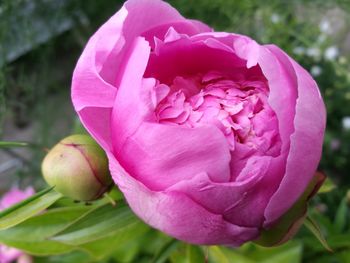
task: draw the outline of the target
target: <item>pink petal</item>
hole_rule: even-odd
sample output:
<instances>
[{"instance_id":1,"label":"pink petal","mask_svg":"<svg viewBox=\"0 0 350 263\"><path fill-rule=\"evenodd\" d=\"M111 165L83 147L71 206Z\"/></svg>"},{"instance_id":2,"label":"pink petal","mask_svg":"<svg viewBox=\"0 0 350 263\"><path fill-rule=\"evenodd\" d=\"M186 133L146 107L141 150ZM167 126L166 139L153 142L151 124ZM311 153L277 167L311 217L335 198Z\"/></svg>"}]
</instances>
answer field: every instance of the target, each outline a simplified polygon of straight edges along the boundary
<instances>
[{"instance_id":1,"label":"pink petal","mask_svg":"<svg viewBox=\"0 0 350 263\"><path fill-rule=\"evenodd\" d=\"M201 21L198 20L188 19L190 21L195 25L198 31L198 33L205 32L212 32L213 30L213 29Z\"/></svg>"},{"instance_id":2,"label":"pink petal","mask_svg":"<svg viewBox=\"0 0 350 263\"><path fill-rule=\"evenodd\" d=\"M162 100L166 98L166 97L169 93L170 89L169 86L168 86L164 84L160 84L154 87L154 91L152 99L154 107L156 107Z\"/></svg>"},{"instance_id":3,"label":"pink petal","mask_svg":"<svg viewBox=\"0 0 350 263\"><path fill-rule=\"evenodd\" d=\"M103 69L105 62L110 60L113 55L115 61L121 60L118 56L125 44L125 40L122 34L122 25L127 15L127 11L124 7L113 16L91 37L78 61L73 74L72 87L72 98L76 111L79 111L85 107L111 107L113 104L115 96L117 91L114 86L114 81L108 77L113 70L113 79L115 78L116 67L112 67L109 64L104 68L110 72L106 73L105 80L100 73Z\"/></svg>"},{"instance_id":4,"label":"pink petal","mask_svg":"<svg viewBox=\"0 0 350 263\"><path fill-rule=\"evenodd\" d=\"M16 187L13 187L11 190L4 194L0 201L0 210L5 209L17 203L22 201L27 198L31 196L35 193L33 188L32 187L28 187L24 190L21 190Z\"/></svg>"},{"instance_id":5,"label":"pink petal","mask_svg":"<svg viewBox=\"0 0 350 263\"><path fill-rule=\"evenodd\" d=\"M134 50L131 54L128 62L125 66L125 70L114 105L111 118L112 141L115 153L119 153L126 139L136 132L139 126L148 116L153 109L152 95L156 81L153 79L144 79L143 74L147 64L150 52L150 48L147 41L140 37L135 40L134 46Z\"/></svg>"},{"instance_id":6,"label":"pink petal","mask_svg":"<svg viewBox=\"0 0 350 263\"><path fill-rule=\"evenodd\" d=\"M9 247L5 245L0 244L0 262L3 263L9 263L13 262L17 259L22 255L24 254L23 252L15 248Z\"/></svg>"},{"instance_id":7,"label":"pink petal","mask_svg":"<svg viewBox=\"0 0 350 263\"><path fill-rule=\"evenodd\" d=\"M271 197L278 187L279 182L276 178L279 174L283 173L283 158L280 157L274 158L267 156L261 157L255 156L257 157L251 157L242 170L236 180L243 180L250 173L258 173L261 178L251 190L246 194L245 198L232 209L225 212L225 218L232 223L243 226L262 226L265 219L264 213L267 205Z\"/></svg>"},{"instance_id":8,"label":"pink petal","mask_svg":"<svg viewBox=\"0 0 350 263\"><path fill-rule=\"evenodd\" d=\"M233 42L234 48L238 56L242 58L247 60L247 67L248 69L256 65L257 65L260 51L260 47L255 41L245 37L242 37Z\"/></svg>"},{"instance_id":9,"label":"pink petal","mask_svg":"<svg viewBox=\"0 0 350 263\"><path fill-rule=\"evenodd\" d=\"M200 204L209 211L215 214L222 214L227 221L237 225L249 227L258 227L263 222L265 205L269 199L263 200L265 192L260 185L266 188L266 177L270 167L271 157L258 157L250 159L247 166L243 169L239 178L234 182L218 183L211 181L209 177L205 174L199 174L187 180L183 180L167 190L183 192L196 202ZM264 184L261 180L265 180Z\"/></svg>"},{"instance_id":10,"label":"pink petal","mask_svg":"<svg viewBox=\"0 0 350 263\"><path fill-rule=\"evenodd\" d=\"M173 23L179 26L174 26L178 32L185 28L190 28L193 34L206 30L206 27L196 22L194 23L184 18L173 8L168 4L158 0L131 0L126 2L122 8L103 25L100 28L90 39L85 48L80 58L74 71L72 83L72 99L74 106L86 128L105 149L110 148L110 126L109 119L116 95L119 86L125 70L125 65L128 63L130 51L133 47L134 39L151 29L166 24L167 30ZM90 106L93 110L89 110Z\"/></svg>"},{"instance_id":11,"label":"pink petal","mask_svg":"<svg viewBox=\"0 0 350 263\"><path fill-rule=\"evenodd\" d=\"M222 216L210 212L184 194L175 191L155 192L151 191L140 182L129 175L120 165L113 155L109 153L110 167L113 178L125 196L132 210L143 220L148 224L176 238L190 243L211 245L212 244L221 244L225 245L238 246L249 240L256 238L258 235L258 229L246 227L242 227L228 223Z\"/></svg>"},{"instance_id":12,"label":"pink petal","mask_svg":"<svg viewBox=\"0 0 350 263\"><path fill-rule=\"evenodd\" d=\"M259 60L258 62L266 78L267 78L270 91L268 101L269 104L274 111L279 122L279 131L282 142L282 151L283 153L289 150L290 136L294 131L294 127L293 123L295 114L295 106L299 91L298 89L297 76L291 63L285 55L279 55L272 52L269 48L261 47Z\"/></svg>"},{"instance_id":13,"label":"pink petal","mask_svg":"<svg viewBox=\"0 0 350 263\"><path fill-rule=\"evenodd\" d=\"M167 188L183 180L187 180L200 173L207 173L214 182L225 182L229 180L230 176L229 161L230 163L230 155L226 140L224 136L216 127L210 126L202 126L194 128L189 128L182 126L174 126L143 122L138 128L123 144L120 149L120 153L118 159L126 170L134 177L151 189L159 191Z\"/></svg>"},{"instance_id":14,"label":"pink petal","mask_svg":"<svg viewBox=\"0 0 350 263\"><path fill-rule=\"evenodd\" d=\"M162 83L170 84L175 77L180 76L196 75L200 72L216 71L227 72L231 72L235 69L239 70L239 66L244 66L244 60L237 57L234 53L219 49L213 48L208 46L201 40L196 41L194 42L192 38L182 38L178 40L159 47L158 53L152 53L149 61L145 75L147 77L153 77L157 79Z\"/></svg>"},{"instance_id":15,"label":"pink petal","mask_svg":"<svg viewBox=\"0 0 350 263\"><path fill-rule=\"evenodd\" d=\"M270 202L265 212L266 220L266 226L278 219L283 213L287 211L304 191L308 184L311 180L315 172L321 156L323 139L326 119L325 107L317 85L310 75L299 65L276 46L270 46L267 48L278 57L283 59L288 58L294 69L297 77L298 85L298 99L296 105L296 113L294 121L294 126L295 130L290 139L290 148L287 163L286 172L277 191L272 197Z\"/></svg>"}]
</instances>

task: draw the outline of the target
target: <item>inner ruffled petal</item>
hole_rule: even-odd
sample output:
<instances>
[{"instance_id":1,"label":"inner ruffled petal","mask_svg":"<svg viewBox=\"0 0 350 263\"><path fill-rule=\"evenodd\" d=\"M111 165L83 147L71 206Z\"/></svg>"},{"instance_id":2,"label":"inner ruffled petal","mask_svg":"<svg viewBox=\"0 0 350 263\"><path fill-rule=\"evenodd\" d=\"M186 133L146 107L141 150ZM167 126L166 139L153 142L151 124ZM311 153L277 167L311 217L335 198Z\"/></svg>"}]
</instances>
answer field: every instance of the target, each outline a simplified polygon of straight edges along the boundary
<instances>
[{"instance_id":1,"label":"inner ruffled petal","mask_svg":"<svg viewBox=\"0 0 350 263\"><path fill-rule=\"evenodd\" d=\"M236 79L228 75L210 71L205 74L199 73L193 76L186 77L182 76L175 77L172 83L168 88L169 92L155 108L155 112L156 118L159 123L175 125L184 125L192 128L204 125L214 125L221 130L227 139L230 150L234 151L237 143L246 145L254 149L254 153L265 154L274 156L278 155L281 144L278 137L278 123L274 112L267 102L269 91L267 83L263 77L250 79L241 80L241 78ZM156 87L154 92L158 93L158 87ZM269 150L273 148L276 150Z\"/></svg>"},{"instance_id":2,"label":"inner ruffled petal","mask_svg":"<svg viewBox=\"0 0 350 263\"><path fill-rule=\"evenodd\" d=\"M188 128L195 128L210 125L217 127L225 137L231 153L231 180L235 180L240 174L250 157L254 155L277 157L281 151L281 140L279 134L279 124L276 114L269 104L269 84L258 64L241 59L245 53L241 50L236 54L233 48L221 48L227 43L208 45L208 39L201 39L196 36L191 37L178 34L172 27L166 34L172 40L166 41L158 40L156 51L151 52L147 68L144 76L157 79L159 85L166 85L168 93L154 108L155 119L159 124L175 126L184 126ZM233 168L238 160L240 169ZM247 63L251 65L247 69ZM156 86L154 92L158 92Z\"/></svg>"}]
</instances>

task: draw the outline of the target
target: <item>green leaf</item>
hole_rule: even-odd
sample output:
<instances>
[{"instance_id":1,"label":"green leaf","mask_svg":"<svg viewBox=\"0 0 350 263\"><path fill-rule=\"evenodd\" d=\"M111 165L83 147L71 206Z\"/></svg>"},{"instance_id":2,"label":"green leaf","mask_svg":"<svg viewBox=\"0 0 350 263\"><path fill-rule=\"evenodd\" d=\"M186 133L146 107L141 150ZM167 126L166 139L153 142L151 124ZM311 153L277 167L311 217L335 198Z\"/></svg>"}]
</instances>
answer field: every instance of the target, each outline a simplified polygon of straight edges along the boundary
<instances>
[{"instance_id":1,"label":"green leaf","mask_svg":"<svg viewBox=\"0 0 350 263\"><path fill-rule=\"evenodd\" d=\"M90 210L106 204L109 203L110 203L109 198L104 197L94 201L86 203L87 202L81 201L76 201L71 198L63 196L62 198L61 198L53 204L50 208L67 207L75 207L77 206L90 207Z\"/></svg>"},{"instance_id":2,"label":"green leaf","mask_svg":"<svg viewBox=\"0 0 350 263\"><path fill-rule=\"evenodd\" d=\"M202 250L201 251L200 247L188 244L186 244L186 263L190 263L205 262L205 257Z\"/></svg>"},{"instance_id":3,"label":"green leaf","mask_svg":"<svg viewBox=\"0 0 350 263\"><path fill-rule=\"evenodd\" d=\"M9 246L18 248L31 254L42 256L59 254L69 252L75 250L82 250L86 253L100 260L115 253L119 248L125 251L129 251L130 246L134 245L150 228L137 219L126 205L120 203L119 207L114 207L109 204L107 199L102 199L95 204L86 206L76 205L51 209L41 214L35 216L13 227L0 231L0 242ZM140 249L136 247L135 253L127 255L127 258L133 258Z\"/></svg>"},{"instance_id":4,"label":"green leaf","mask_svg":"<svg viewBox=\"0 0 350 263\"><path fill-rule=\"evenodd\" d=\"M344 234L332 235L328 237L327 238L327 242L329 245L329 247L336 251L338 254L338 251L350 248L350 236L349 232ZM313 250L311 251L314 253L321 254L325 252L325 249L323 245L316 239L312 236L308 236L310 237L304 237L303 240L302 240L306 247Z\"/></svg>"},{"instance_id":5,"label":"green leaf","mask_svg":"<svg viewBox=\"0 0 350 263\"><path fill-rule=\"evenodd\" d=\"M308 214L310 216L317 222L321 230L328 236L330 236L338 233L335 228L334 224L329 217L317 210L316 207L311 207L313 208L309 209Z\"/></svg>"},{"instance_id":6,"label":"green leaf","mask_svg":"<svg viewBox=\"0 0 350 263\"><path fill-rule=\"evenodd\" d=\"M180 243L177 247L176 251L172 252L169 258L167 259L172 263L189 263L206 262L206 261L203 249L199 246L184 243ZM207 248L206 246L205 249Z\"/></svg>"},{"instance_id":7,"label":"green leaf","mask_svg":"<svg viewBox=\"0 0 350 263\"><path fill-rule=\"evenodd\" d=\"M169 257L170 257L171 253L175 251L180 242L178 240L174 239L172 239L161 248L156 255L152 261L152 263L161 263L166 262Z\"/></svg>"},{"instance_id":8,"label":"green leaf","mask_svg":"<svg viewBox=\"0 0 350 263\"><path fill-rule=\"evenodd\" d=\"M330 252L333 252L333 250L331 249L321 231L321 230L315 221L309 216L307 216L304 222L304 224L311 232L320 242L323 246L324 248Z\"/></svg>"},{"instance_id":9,"label":"green leaf","mask_svg":"<svg viewBox=\"0 0 350 263\"><path fill-rule=\"evenodd\" d=\"M334 226L337 232L340 233L345 229L348 209L347 203L347 199L345 196L340 203L340 204L336 212L334 222Z\"/></svg>"},{"instance_id":10,"label":"green leaf","mask_svg":"<svg viewBox=\"0 0 350 263\"><path fill-rule=\"evenodd\" d=\"M245 256L241 254L236 250L223 247L216 246L213 246L209 247L209 257L210 261L208 262L218 263L216 262L225 263L254 263L256 262L252 260Z\"/></svg>"},{"instance_id":11,"label":"green leaf","mask_svg":"<svg viewBox=\"0 0 350 263\"><path fill-rule=\"evenodd\" d=\"M125 205L120 204L116 207L111 206L110 204L106 204L91 211L85 216L78 220L73 224L69 227L55 236L50 239L52 240L59 241L59 242L70 245L80 245L94 241L114 234L123 228L138 221L138 220L131 211L130 208Z\"/></svg>"},{"instance_id":12,"label":"green leaf","mask_svg":"<svg viewBox=\"0 0 350 263\"><path fill-rule=\"evenodd\" d=\"M50 258L44 257L35 257L33 261L33 262L38 263L81 263L79 262L88 263L96 263L96 261L89 255L85 252L81 251L75 251L61 255L56 255L48 257Z\"/></svg>"},{"instance_id":13,"label":"green leaf","mask_svg":"<svg viewBox=\"0 0 350 263\"><path fill-rule=\"evenodd\" d=\"M263 247L255 244L251 242L243 245L236 251L239 252L255 262L264 263L294 263L301 262L302 256L302 243L294 240L284 244L280 246L274 247Z\"/></svg>"},{"instance_id":14,"label":"green leaf","mask_svg":"<svg viewBox=\"0 0 350 263\"><path fill-rule=\"evenodd\" d=\"M32 254L39 255L47 255L58 254L70 251L75 247L73 247L56 241L48 240L48 238L63 230L72 224L76 220L93 208L86 206L78 206L74 207L71 207L52 209L46 212L30 218L27 220L11 228L0 231L0 242L12 247L15 247Z\"/></svg>"},{"instance_id":15,"label":"green leaf","mask_svg":"<svg viewBox=\"0 0 350 263\"><path fill-rule=\"evenodd\" d=\"M52 191L53 188L49 188L44 190L43 190L15 205L4 210L0 214L0 230L6 229L10 227L14 226L22 222L38 213L51 205L60 198L63 196L56 192Z\"/></svg>"},{"instance_id":16,"label":"green leaf","mask_svg":"<svg viewBox=\"0 0 350 263\"><path fill-rule=\"evenodd\" d=\"M43 240L48 238L62 231L72 224L83 215L87 213L91 208L87 206L78 206L76 207L68 207L51 209L43 213L30 218L14 227L4 230L0 231L0 240L8 235L13 239L33 241L34 240Z\"/></svg>"},{"instance_id":17,"label":"green leaf","mask_svg":"<svg viewBox=\"0 0 350 263\"><path fill-rule=\"evenodd\" d=\"M347 234L342 234L331 236L328 238L327 239L328 242L332 248L339 249L349 249L350 247L350 233L345 233Z\"/></svg>"},{"instance_id":18,"label":"green leaf","mask_svg":"<svg viewBox=\"0 0 350 263\"><path fill-rule=\"evenodd\" d=\"M140 249L141 243L140 241L145 234L145 233L151 229L146 225L140 221L126 226L122 228L117 232L104 238L81 245L79 247L85 250L95 258L99 260L108 256L115 255L119 262L133 262L134 256L138 253Z\"/></svg>"},{"instance_id":19,"label":"green leaf","mask_svg":"<svg viewBox=\"0 0 350 263\"><path fill-rule=\"evenodd\" d=\"M350 262L350 250L348 249L346 250L337 252L335 255L335 257L337 257L340 263L341 262Z\"/></svg>"},{"instance_id":20,"label":"green leaf","mask_svg":"<svg viewBox=\"0 0 350 263\"><path fill-rule=\"evenodd\" d=\"M67 245L63 244L59 242L48 240L34 241L30 241L12 240L8 239L3 242L5 244L10 247L14 247L19 249L25 252L33 255L42 256L55 255L65 253L72 251L74 247Z\"/></svg>"},{"instance_id":21,"label":"green leaf","mask_svg":"<svg viewBox=\"0 0 350 263\"><path fill-rule=\"evenodd\" d=\"M336 187L336 186L332 180L328 177L327 178L323 184L320 188L318 192L319 194L323 193L327 193L335 189Z\"/></svg>"},{"instance_id":22,"label":"green leaf","mask_svg":"<svg viewBox=\"0 0 350 263\"><path fill-rule=\"evenodd\" d=\"M21 142L5 141L0 141L0 148L4 148L17 147L25 147L29 146L29 144L25 142Z\"/></svg>"},{"instance_id":23,"label":"green leaf","mask_svg":"<svg viewBox=\"0 0 350 263\"><path fill-rule=\"evenodd\" d=\"M300 244L296 244L298 245L288 246L284 249L280 249L280 247L276 248L272 248L273 252L270 257L263 261L259 261L259 263L282 263L280 262L287 263L292 263L301 262L302 258L302 245Z\"/></svg>"},{"instance_id":24,"label":"green leaf","mask_svg":"<svg viewBox=\"0 0 350 263\"><path fill-rule=\"evenodd\" d=\"M140 242L142 254L147 256L147 258L148 262L146 263L152 262L155 256L165 244L168 244L173 238L169 236L168 236L160 231L155 230L151 229L153 230L147 232L142 238L137 241ZM170 255L172 256L175 254L173 253Z\"/></svg>"}]
</instances>

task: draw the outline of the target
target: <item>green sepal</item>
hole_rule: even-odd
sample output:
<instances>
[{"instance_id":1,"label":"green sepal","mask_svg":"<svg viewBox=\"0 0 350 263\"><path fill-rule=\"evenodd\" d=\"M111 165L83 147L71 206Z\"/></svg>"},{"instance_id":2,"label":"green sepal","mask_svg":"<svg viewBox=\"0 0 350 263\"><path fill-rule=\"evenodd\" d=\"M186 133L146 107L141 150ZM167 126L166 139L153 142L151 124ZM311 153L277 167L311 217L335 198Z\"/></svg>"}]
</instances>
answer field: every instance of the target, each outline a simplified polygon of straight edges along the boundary
<instances>
[{"instance_id":1,"label":"green sepal","mask_svg":"<svg viewBox=\"0 0 350 263\"><path fill-rule=\"evenodd\" d=\"M317 171L315 175L302 195L297 201L271 228L262 230L259 238L254 241L256 244L267 247L275 246L280 245L286 242L292 238L296 233L302 225L307 213L307 204L311 197L315 195L322 184L326 178L324 174Z\"/></svg>"}]
</instances>

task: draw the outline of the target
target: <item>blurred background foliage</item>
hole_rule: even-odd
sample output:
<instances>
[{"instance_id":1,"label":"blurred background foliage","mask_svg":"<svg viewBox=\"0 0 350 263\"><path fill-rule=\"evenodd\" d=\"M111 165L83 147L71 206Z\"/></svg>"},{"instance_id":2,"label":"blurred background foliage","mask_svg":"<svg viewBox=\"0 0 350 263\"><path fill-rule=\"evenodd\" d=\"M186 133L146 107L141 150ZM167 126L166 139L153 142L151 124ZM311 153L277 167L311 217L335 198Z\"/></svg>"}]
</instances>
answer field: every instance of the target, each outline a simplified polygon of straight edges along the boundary
<instances>
[{"instance_id":1,"label":"blurred background foliage","mask_svg":"<svg viewBox=\"0 0 350 263\"><path fill-rule=\"evenodd\" d=\"M228 31L248 35L262 43L273 43L279 46L310 71L318 83L327 106L328 118L323 157L319 168L330 178L320 195L314 198L310 211L319 224L335 253L328 253L306 229L302 229L296 239L281 247L268 249L249 244L235 250L215 247L201 248L175 242L162 234L142 229L131 231L126 245L112 243L114 247L95 258L81 251L59 256L37 258L35 262L153 262L201 262L207 257L210 262L332 262L337 263L350 262L350 193L350 57L350 0L247 0L243 1L235 0L170 0L169 2L185 16L204 21L217 31ZM30 141L34 147L23 149L6 149L0 153L0 193L14 184L33 184L39 189L45 186L40 175L40 164L47 148L79 127L70 102L70 81L75 64L85 43L91 34L120 7L123 1L111 0L0 0L0 132L2 140L21 140ZM192 260L185 261L185 255Z\"/></svg>"}]
</instances>

